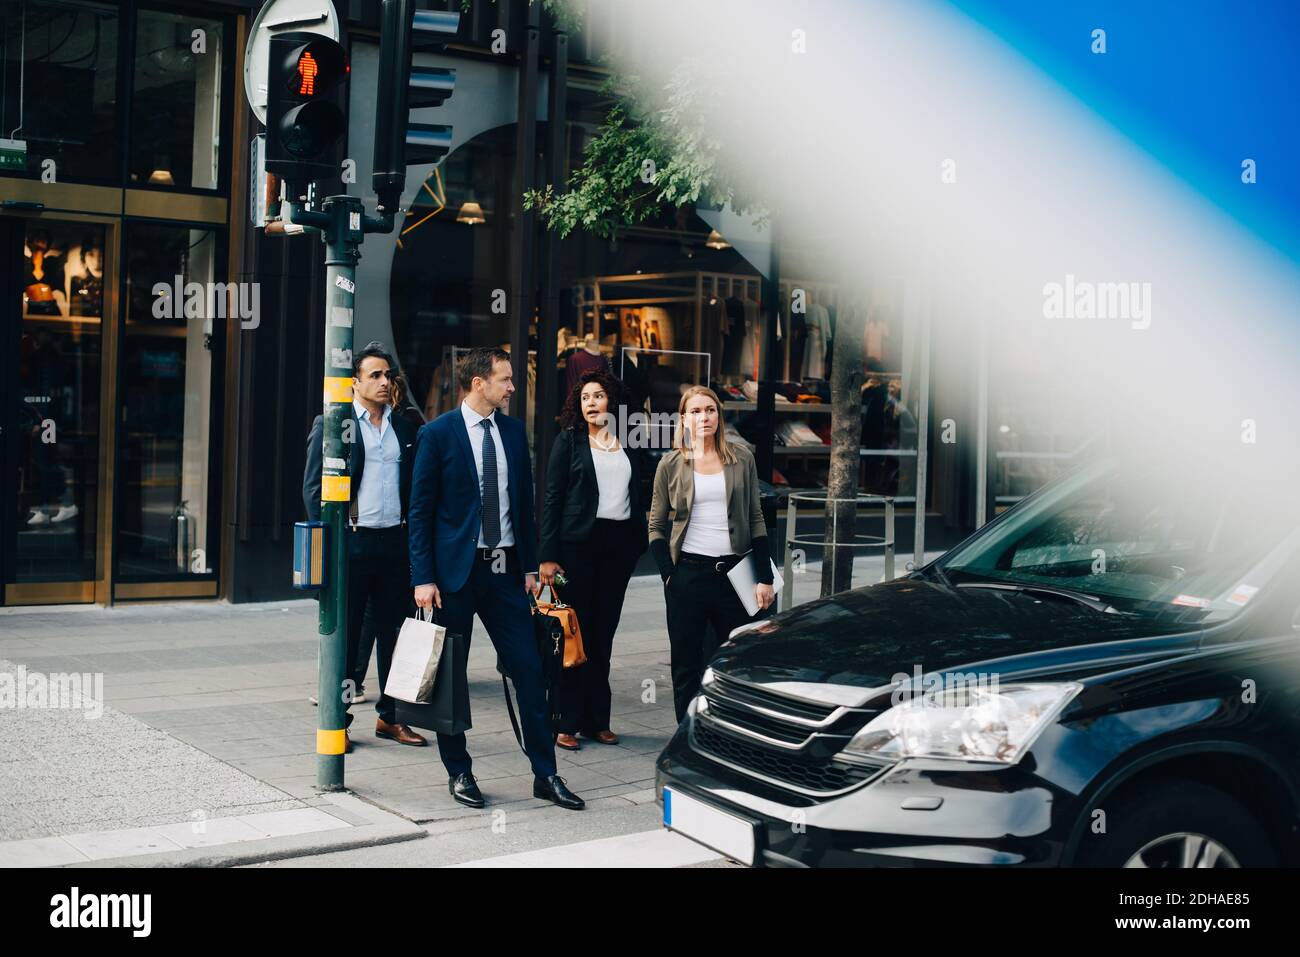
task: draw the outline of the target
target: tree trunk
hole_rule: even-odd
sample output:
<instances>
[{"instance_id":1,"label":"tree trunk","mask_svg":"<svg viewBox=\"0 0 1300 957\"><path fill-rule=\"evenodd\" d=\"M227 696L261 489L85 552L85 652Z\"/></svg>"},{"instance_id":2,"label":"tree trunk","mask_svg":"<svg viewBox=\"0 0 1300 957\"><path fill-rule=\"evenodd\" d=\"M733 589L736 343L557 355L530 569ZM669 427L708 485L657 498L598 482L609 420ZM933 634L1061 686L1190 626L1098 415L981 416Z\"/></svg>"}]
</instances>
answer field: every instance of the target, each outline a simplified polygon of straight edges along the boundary
<instances>
[{"instance_id":1,"label":"tree trunk","mask_svg":"<svg viewBox=\"0 0 1300 957\"><path fill-rule=\"evenodd\" d=\"M844 544L855 541L856 496L859 488L861 419L861 388L864 381L865 356L864 351L865 313L847 305L838 312L832 348L831 397L832 411L830 464L827 485L829 498L847 500L835 505L827 504L821 597L847 590L851 584L853 563L857 550Z\"/></svg>"}]
</instances>

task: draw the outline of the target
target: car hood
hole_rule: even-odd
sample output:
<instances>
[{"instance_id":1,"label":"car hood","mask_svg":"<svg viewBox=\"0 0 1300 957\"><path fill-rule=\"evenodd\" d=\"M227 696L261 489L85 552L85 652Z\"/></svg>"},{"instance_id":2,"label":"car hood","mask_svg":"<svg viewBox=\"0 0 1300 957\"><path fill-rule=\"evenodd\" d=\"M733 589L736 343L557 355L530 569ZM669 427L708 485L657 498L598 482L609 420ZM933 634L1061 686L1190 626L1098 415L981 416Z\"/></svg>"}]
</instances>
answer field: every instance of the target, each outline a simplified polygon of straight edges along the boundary
<instances>
[{"instance_id":1,"label":"car hood","mask_svg":"<svg viewBox=\"0 0 1300 957\"><path fill-rule=\"evenodd\" d=\"M923 579L900 579L804 604L772 619L762 631L746 633L723 645L712 664L716 672L792 694L808 694L808 685L830 685L879 690L905 676L957 670L997 672L1000 681L1012 676L1064 678L1184 654L1197 646L1200 630L1143 617L1098 612L1068 600L991 589L957 588ZM866 696L840 703L861 704Z\"/></svg>"}]
</instances>

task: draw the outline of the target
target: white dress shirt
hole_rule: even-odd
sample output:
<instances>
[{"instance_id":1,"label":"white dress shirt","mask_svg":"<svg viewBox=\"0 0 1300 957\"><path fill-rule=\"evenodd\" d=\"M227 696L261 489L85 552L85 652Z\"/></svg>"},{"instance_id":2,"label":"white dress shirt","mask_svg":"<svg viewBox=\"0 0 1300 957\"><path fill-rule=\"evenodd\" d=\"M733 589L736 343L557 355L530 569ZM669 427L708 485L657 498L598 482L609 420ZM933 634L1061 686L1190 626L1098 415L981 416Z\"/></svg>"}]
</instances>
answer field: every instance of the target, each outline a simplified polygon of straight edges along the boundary
<instances>
[{"instance_id":1,"label":"white dress shirt","mask_svg":"<svg viewBox=\"0 0 1300 957\"><path fill-rule=\"evenodd\" d=\"M509 513L508 482L508 469L504 445L500 434L499 421L495 409L489 417L492 421L492 429L486 430L478 424L485 419L471 407L466 400L461 402L460 409L468 432L478 477L481 499L483 484L483 443L486 431L490 431L496 450L496 469L499 488L500 536L498 547L507 547L515 544ZM477 547L487 548L480 525Z\"/></svg>"},{"instance_id":2,"label":"white dress shirt","mask_svg":"<svg viewBox=\"0 0 1300 957\"><path fill-rule=\"evenodd\" d=\"M389 420L392 413L392 408L386 405L377 427L372 420L370 413L360 402L354 399L354 412L364 445L365 465L361 483L356 496L358 525L371 528L385 528L399 525L401 521L400 472L401 446Z\"/></svg>"}]
</instances>

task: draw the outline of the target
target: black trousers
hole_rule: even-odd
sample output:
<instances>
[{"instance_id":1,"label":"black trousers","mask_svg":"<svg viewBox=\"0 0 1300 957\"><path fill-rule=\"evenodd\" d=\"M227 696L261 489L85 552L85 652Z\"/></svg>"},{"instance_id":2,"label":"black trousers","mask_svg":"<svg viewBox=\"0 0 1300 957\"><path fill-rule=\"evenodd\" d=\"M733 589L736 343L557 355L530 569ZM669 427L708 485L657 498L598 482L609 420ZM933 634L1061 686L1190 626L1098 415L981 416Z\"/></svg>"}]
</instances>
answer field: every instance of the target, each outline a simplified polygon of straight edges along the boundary
<instances>
[{"instance_id":1,"label":"black trousers","mask_svg":"<svg viewBox=\"0 0 1300 957\"><path fill-rule=\"evenodd\" d=\"M373 626L381 693L376 703L377 714L382 720L392 723L395 713L395 701L383 694L399 629L412 602L407 526L400 525L386 529L347 528L344 533L347 541L349 562L347 640L348 675L359 687L369 661L369 648L367 644L364 659L359 652L368 605Z\"/></svg>"},{"instance_id":2,"label":"black trousers","mask_svg":"<svg viewBox=\"0 0 1300 957\"><path fill-rule=\"evenodd\" d=\"M705 667L733 628L769 614L762 609L753 619L749 616L726 575L726 571L739 559L735 556L693 556L683 551L665 590L675 713L679 723L685 718L688 705L698 692ZM721 571L714 568L717 562L726 563Z\"/></svg>"},{"instance_id":3,"label":"black trousers","mask_svg":"<svg viewBox=\"0 0 1300 957\"><path fill-rule=\"evenodd\" d=\"M560 543L559 564L563 567L568 584L559 588L559 597L577 611L587 662L579 666L563 670L560 700L562 716L556 727L557 732L591 734L610 729L611 693L609 682L612 642L618 626L629 581L645 542L634 521L596 519L591 536L583 543Z\"/></svg>"},{"instance_id":4,"label":"black trousers","mask_svg":"<svg viewBox=\"0 0 1300 957\"><path fill-rule=\"evenodd\" d=\"M514 546L501 549L507 560L502 568L494 557L484 561L477 550L468 580L459 591L441 591L442 608L435 619L450 631L471 637L474 616L478 615L512 680L519 704L519 719L526 752L535 777L545 778L557 773L554 746L546 704L546 689L530 609L524 588L525 578ZM450 777L471 772L472 766L465 734L449 735L438 733L437 738L440 756Z\"/></svg>"}]
</instances>

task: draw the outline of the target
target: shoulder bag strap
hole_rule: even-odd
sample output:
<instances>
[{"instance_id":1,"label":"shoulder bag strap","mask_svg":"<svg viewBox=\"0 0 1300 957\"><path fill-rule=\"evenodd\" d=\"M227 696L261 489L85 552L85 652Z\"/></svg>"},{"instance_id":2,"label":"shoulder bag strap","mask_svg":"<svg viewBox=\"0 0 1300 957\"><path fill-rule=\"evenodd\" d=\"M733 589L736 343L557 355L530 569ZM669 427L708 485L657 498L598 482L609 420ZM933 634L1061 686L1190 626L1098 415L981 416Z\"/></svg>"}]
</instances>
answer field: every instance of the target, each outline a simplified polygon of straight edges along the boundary
<instances>
[{"instance_id":1,"label":"shoulder bag strap","mask_svg":"<svg viewBox=\"0 0 1300 957\"><path fill-rule=\"evenodd\" d=\"M503 691L510 721L514 735L522 751L527 754L522 738L521 732L506 675L502 675Z\"/></svg>"},{"instance_id":2,"label":"shoulder bag strap","mask_svg":"<svg viewBox=\"0 0 1300 957\"><path fill-rule=\"evenodd\" d=\"M509 685L506 676L502 673L503 692L512 729L518 744L523 752L527 754L524 744ZM531 617L539 613L534 596L529 593L528 598L530 609L530 627L536 627ZM548 702L548 714L549 712L549 700Z\"/></svg>"}]
</instances>

